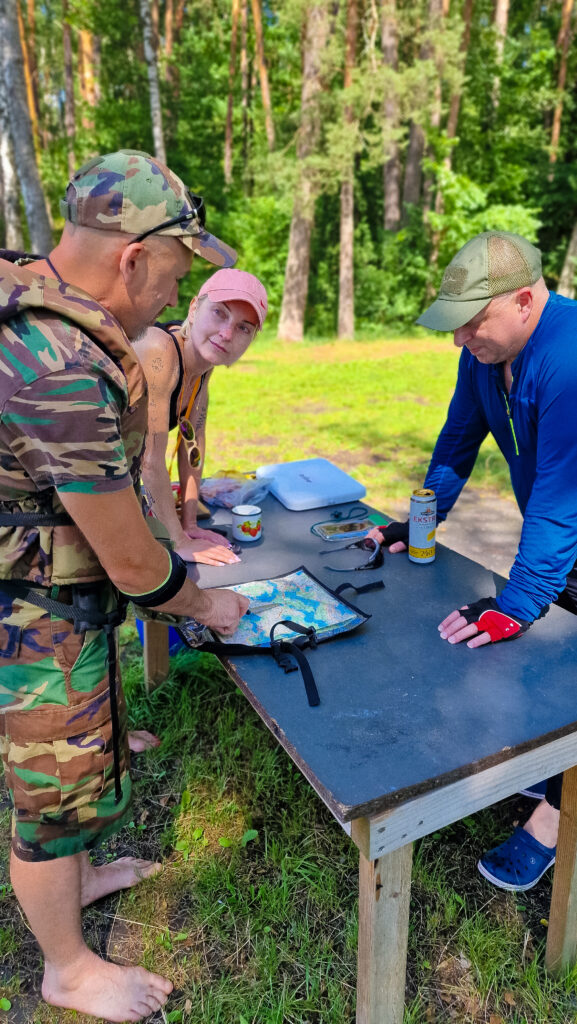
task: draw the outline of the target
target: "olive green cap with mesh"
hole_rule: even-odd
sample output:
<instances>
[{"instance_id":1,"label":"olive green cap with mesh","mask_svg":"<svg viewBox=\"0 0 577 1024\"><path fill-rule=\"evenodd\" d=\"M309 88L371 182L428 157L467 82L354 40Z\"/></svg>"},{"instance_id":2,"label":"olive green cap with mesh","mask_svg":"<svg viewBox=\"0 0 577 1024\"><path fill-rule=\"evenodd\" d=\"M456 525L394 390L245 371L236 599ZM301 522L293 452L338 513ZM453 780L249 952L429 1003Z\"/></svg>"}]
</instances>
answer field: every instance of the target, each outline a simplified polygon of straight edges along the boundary
<instances>
[{"instance_id":1,"label":"olive green cap with mesh","mask_svg":"<svg viewBox=\"0 0 577 1024\"><path fill-rule=\"evenodd\" d=\"M416 323L437 331L451 332L465 325L485 307L493 297L533 284L542 276L540 251L523 237L506 231L487 231L476 236L463 246L446 268L437 298L427 310L417 319Z\"/></svg>"}]
</instances>

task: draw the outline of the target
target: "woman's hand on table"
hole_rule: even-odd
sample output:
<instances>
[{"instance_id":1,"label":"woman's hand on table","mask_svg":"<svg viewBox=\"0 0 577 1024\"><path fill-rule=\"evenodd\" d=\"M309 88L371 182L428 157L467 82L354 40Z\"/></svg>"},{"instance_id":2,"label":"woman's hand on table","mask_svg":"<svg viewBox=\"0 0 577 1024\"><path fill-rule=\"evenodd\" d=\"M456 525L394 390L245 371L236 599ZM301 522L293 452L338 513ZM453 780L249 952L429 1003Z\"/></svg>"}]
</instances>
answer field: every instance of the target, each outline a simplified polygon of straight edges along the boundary
<instances>
[{"instance_id":1,"label":"woman's hand on table","mask_svg":"<svg viewBox=\"0 0 577 1024\"><path fill-rule=\"evenodd\" d=\"M210 531L199 531L203 536L192 539L187 534L183 541L175 546L176 553L186 561L218 566L236 563L240 561L237 555L233 552L225 538L221 535Z\"/></svg>"}]
</instances>

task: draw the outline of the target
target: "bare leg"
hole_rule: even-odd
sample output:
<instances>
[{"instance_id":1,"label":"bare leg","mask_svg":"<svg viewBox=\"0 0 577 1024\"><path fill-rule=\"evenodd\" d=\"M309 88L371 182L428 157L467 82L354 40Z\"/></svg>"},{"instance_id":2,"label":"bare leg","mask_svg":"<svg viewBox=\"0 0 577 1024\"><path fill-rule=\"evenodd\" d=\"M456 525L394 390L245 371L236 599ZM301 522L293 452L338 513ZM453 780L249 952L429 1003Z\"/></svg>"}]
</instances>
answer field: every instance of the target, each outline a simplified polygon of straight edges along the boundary
<instances>
[{"instance_id":1,"label":"bare leg","mask_svg":"<svg viewBox=\"0 0 577 1024\"><path fill-rule=\"evenodd\" d=\"M20 860L11 854L11 877L14 890L45 957L45 970L41 993L45 1001L55 1006L72 1009L114 1022L136 1021L158 1010L165 1002L172 988L169 980L138 967L126 968L102 960L88 949L82 936L80 906L83 854L39 862L28 862Z\"/></svg>"},{"instance_id":2,"label":"bare leg","mask_svg":"<svg viewBox=\"0 0 577 1024\"><path fill-rule=\"evenodd\" d=\"M161 742L158 737L146 730L135 730L128 732L128 745L131 752L138 753L149 749L158 747Z\"/></svg>"},{"instance_id":3,"label":"bare leg","mask_svg":"<svg viewBox=\"0 0 577 1024\"><path fill-rule=\"evenodd\" d=\"M560 815L560 811L556 809L544 798L536 807L531 816L525 824L524 829L545 846L551 848L556 846L557 842Z\"/></svg>"},{"instance_id":4,"label":"bare leg","mask_svg":"<svg viewBox=\"0 0 577 1024\"><path fill-rule=\"evenodd\" d=\"M113 892L134 886L143 880L161 871L163 866L159 863L131 857L123 857L109 863L95 867L90 862L88 853L79 854L81 870L81 906L84 907L97 900Z\"/></svg>"}]
</instances>

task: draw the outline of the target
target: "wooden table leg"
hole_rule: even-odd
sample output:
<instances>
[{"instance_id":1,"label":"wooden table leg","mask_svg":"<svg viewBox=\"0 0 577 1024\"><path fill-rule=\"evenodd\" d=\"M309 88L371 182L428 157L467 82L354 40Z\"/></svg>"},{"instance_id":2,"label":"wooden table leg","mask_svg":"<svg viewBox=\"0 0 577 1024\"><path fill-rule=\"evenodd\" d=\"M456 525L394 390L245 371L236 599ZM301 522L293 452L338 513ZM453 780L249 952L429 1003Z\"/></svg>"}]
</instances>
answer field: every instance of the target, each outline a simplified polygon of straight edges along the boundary
<instances>
[{"instance_id":1,"label":"wooden table leg","mask_svg":"<svg viewBox=\"0 0 577 1024\"><path fill-rule=\"evenodd\" d=\"M368 860L360 852L359 885L359 925L357 1003L356 1024L402 1024L404 1012L406 967L412 858L412 843L372 861Z\"/></svg>"},{"instance_id":2,"label":"wooden table leg","mask_svg":"<svg viewBox=\"0 0 577 1024\"><path fill-rule=\"evenodd\" d=\"M169 654L168 625L151 620L143 620L143 631L144 677L146 692L149 693L159 685L167 678L169 671Z\"/></svg>"},{"instance_id":3,"label":"wooden table leg","mask_svg":"<svg viewBox=\"0 0 577 1024\"><path fill-rule=\"evenodd\" d=\"M545 962L549 971L559 971L575 964L577 957L577 767L573 767L564 773L559 834L553 884Z\"/></svg>"}]
</instances>

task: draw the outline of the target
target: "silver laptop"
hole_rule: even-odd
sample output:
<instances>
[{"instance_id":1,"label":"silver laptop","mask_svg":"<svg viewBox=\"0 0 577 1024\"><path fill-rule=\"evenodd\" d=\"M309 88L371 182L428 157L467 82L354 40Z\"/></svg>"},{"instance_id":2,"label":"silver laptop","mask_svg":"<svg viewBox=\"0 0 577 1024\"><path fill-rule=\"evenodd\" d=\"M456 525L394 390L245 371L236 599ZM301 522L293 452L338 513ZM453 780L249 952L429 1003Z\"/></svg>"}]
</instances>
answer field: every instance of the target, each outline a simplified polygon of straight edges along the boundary
<instances>
[{"instance_id":1,"label":"silver laptop","mask_svg":"<svg viewBox=\"0 0 577 1024\"><path fill-rule=\"evenodd\" d=\"M255 476L270 478L269 491L288 509L298 511L359 500L365 496L367 488L331 462L323 458L314 458L283 463L264 465L257 468Z\"/></svg>"}]
</instances>

